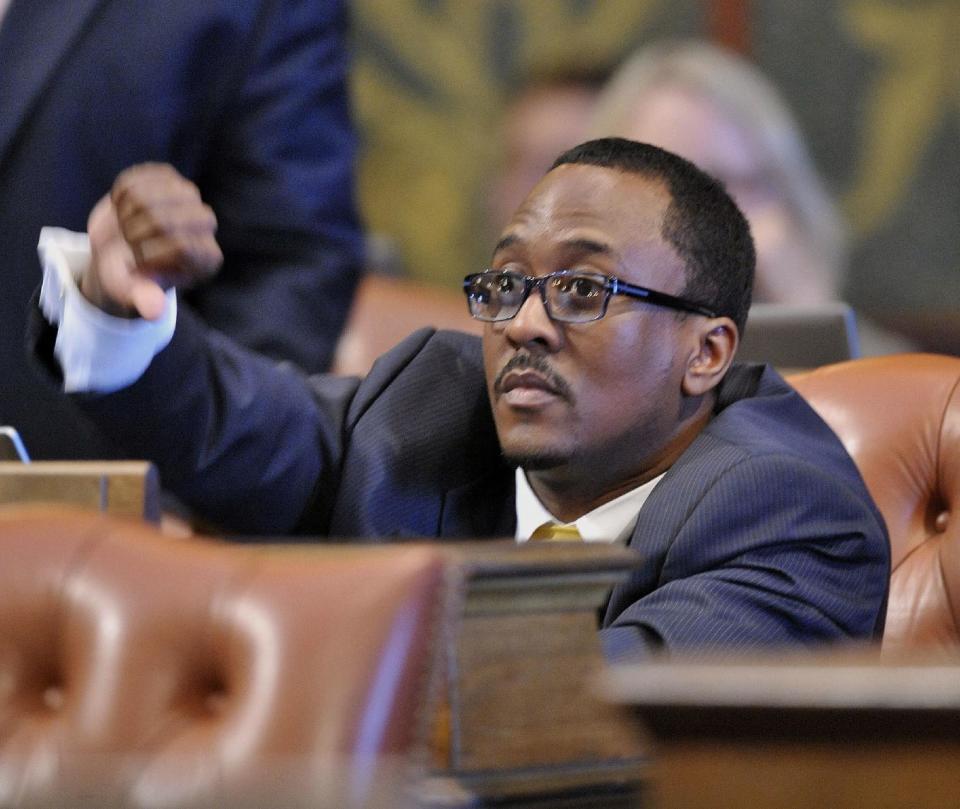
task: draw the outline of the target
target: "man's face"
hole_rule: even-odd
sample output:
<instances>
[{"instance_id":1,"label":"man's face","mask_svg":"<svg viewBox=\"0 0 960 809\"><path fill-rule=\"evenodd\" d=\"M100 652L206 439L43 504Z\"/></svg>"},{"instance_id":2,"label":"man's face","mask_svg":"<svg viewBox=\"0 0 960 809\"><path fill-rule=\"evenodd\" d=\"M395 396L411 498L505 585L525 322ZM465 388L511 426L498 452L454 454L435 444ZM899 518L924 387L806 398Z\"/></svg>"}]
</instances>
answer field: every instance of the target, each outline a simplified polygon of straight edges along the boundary
<instances>
[{"instance_id":1,"label":"man's face","mask_svg":"<svg viewBox=\"0 0 960 809\"><path fill-rule=\"evenodd\" d=\"M526 468L551 475L556 482L636 477L661 462L684 409L681 387L686 359L695 347L686 319L669 310L623 296L612 296L604 318L580 325L550 321L538 293L533 291L513 320L486 324L483 342L487 386L503 454ZM617 276L623 280L675 295L682 293L685 281L683 262L659 233L670 199L664 184L632 174L587 165L565 165L551 171L530 194L504 230L491 262L492 269L510 269L535 277L561 269L583 269Z\"/></svg>"}]
</instances>

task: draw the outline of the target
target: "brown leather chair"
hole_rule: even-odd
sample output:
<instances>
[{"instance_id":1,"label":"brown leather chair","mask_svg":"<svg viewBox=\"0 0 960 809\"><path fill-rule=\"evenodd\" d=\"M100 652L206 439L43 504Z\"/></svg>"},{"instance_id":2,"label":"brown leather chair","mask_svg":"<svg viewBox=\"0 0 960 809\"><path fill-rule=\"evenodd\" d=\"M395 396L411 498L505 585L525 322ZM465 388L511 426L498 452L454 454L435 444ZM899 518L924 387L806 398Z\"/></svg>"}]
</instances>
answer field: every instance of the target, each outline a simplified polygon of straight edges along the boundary
<instances>
[{"instance_id":1,"label":"brown leather chair","mask_svg":"<svg viewBox=\"0 0 960 809\"><path fill-rule=\"evenodd\" d=\"M63 507L11 506L0 511L0 806L247 807L403 805L401 775L417 742L426 742L423 706L445 576L440 551L424 546L363 547L231 545L210 540L170 540L150 526Z\"/></svg>"},{"instance_id":2,"label":"brown leather chair","mask_svg":"<svg viewBox=\"0 0 960 809\"><path fill-rule=\"evenodd\" d=\"M960 645L960 358L915 353L849 361L790 376L790 381L837 433L852 456L887 523L891 541L892 575L883 652L913 647L944 648Z\"/></svg>"}]
</instances>

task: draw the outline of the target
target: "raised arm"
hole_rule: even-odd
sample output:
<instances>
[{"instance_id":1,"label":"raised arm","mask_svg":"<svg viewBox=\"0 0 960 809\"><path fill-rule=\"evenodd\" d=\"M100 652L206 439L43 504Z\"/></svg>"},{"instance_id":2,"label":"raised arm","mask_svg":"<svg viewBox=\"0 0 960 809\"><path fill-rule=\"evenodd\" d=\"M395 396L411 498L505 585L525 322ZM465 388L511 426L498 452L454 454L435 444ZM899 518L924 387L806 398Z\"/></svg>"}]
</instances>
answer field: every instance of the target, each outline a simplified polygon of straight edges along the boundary
<instances>
[{"instance_id":1,"label":"raised arm","mask_svg":"<svg viewBox=\"0 0 960 809\"><path fill-rule=\"evenodd\" d=\"M44 252L45 278L40 306L50 326L34 337L35 354L57 375L75 402L129 457L150 459L158 465L163 483L208 520L225 529L246 533L286 533L298 525L308 504L322 513L325 493L335 490L341 456L343 420L358 381L327 377L311 380L294 364L278 362L249 351L203 323L186 308L177 311L169 287L186 288L216 272L221 256L214 235L217 221L192 184L167 165L146 164L125 171L90 215L89 246L74 233L47 233L52 244Z\"/></svg>"}]
</instances>

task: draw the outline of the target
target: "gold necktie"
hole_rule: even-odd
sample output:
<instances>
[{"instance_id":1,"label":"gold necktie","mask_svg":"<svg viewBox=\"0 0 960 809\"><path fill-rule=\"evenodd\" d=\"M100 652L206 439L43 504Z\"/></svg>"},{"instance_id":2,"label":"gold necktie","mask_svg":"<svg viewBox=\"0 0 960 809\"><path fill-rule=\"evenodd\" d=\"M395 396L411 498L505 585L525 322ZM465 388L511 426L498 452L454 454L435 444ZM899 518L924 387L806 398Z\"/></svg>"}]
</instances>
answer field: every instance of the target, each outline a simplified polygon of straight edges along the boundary
<instances>
[{"instance_id":1,"label":"gold necktie","mask_svg":"<svg viewBox=\"0 0 960 809\"><path fill-rule=\"evenodd\" d=\"M530 537L531 540L576 541L581 541L582 538L575 524L562 524L548 521L534 530Z\"/></svg>"}]
</instances>

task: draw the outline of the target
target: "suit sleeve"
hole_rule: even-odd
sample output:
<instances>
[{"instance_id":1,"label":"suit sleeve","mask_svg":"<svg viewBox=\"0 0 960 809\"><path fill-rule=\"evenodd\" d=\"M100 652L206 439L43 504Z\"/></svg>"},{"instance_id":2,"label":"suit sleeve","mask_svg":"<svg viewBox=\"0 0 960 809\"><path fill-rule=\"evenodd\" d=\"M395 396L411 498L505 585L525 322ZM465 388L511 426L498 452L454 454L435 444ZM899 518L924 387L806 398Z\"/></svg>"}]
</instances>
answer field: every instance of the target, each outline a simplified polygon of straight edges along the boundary
<instances>
[{"instance_id":1,"label":"suit sleeve","mask_svg":"<svg viewBox=\"0 0 960 809\"><path fill-rule=\"evenodd\" d=\"M224 269L214 283L186 297L204 320L243 344L274 358L293 361L310 373L327 370L350 306L362 263L362 238L354 201L354 162L356 143L347 99L347 12L341 0L271 0L263 5L250 41L242 43L243 57L214 124L196 180L219 219L218 239L225 253Z\"/></svg>"},{"instance_id":2,"label":"suit sleeve","mask_svg":"<svg viewBox=\"0 0 960 809\"><path fill-rule=\"evenodd\" d=\"M663 561L656 586L629 604L601 633L606 655L613 660L629 659L663 651L748 648L807 645L855 638L868 639L882 630L889 571L889 549L884 526L874 510L842 481L795 458L774 455L742 461L717 479L682 525Z\"/></svg>"},{"instance_id":3,"label":"suit sleeve","mask_svg":"<svg viewBox=\"0 0 960 809\"><path fill-rule=\"evenodd\" d=\"M309 378L291 363L276 363L240 347L184 310L180 312L173 338L134 384L110 394L75 394L70 397L122 450L125 457L150 459L157 465L162 484L217 529L252 535L281 535L295 530L307 509L323 513L337 487L347 433L345 416L361 380L323 375ZM35 356L55 377L59 372L52 357L53 327L42 326L33 340ZM313 525L322 524L322 515L313 514Z\"/></svg>"}]
</instances>

